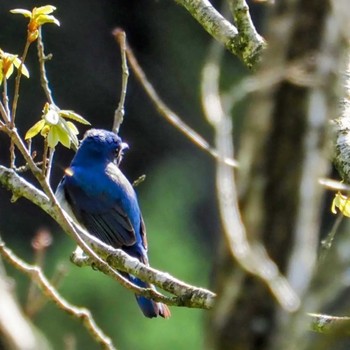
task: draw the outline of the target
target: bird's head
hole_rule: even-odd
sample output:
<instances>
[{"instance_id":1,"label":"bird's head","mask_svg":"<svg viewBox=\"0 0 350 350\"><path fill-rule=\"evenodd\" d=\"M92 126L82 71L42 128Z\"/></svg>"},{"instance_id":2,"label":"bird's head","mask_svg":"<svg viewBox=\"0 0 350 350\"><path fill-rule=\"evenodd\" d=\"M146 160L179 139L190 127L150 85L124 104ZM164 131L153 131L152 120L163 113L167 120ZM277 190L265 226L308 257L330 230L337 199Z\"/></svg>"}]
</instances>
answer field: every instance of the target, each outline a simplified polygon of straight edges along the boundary
<instances>
[{"instance_id":1,"label":"bird's head","mask_svg":"<svg viewBox=\"0 0 350 350\"><path fill-rule=\"evenodd\" d=\"M128 148L128 145L122 141L122 139L113 132L100 129L91 129L85 133L84 137L78 150L75 157L75 162L81 162L86 161L103 163L108 162L116 162L116 164L119 164L121 160L123 155L123 151Z\"/></svg>"}]
</instances>

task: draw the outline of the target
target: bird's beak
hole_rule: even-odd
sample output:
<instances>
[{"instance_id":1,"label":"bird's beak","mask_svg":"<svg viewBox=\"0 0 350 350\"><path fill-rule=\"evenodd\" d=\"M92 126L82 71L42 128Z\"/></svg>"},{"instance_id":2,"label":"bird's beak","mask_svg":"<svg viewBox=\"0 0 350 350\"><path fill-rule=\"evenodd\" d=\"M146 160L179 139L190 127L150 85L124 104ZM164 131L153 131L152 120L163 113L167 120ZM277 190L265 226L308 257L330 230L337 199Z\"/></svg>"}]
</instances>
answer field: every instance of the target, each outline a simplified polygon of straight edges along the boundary
<instances>
[{"instance_id":1,"label":"bird's beak","mask_svg":"<svg viewBox=\"0 0 350 350\"><path fill-rule=\"evenodd\" d=\"M126 143L122 142L121 145L121 147L118 155L116 159L116 163L119 167L119 165L121 162L123 158L124 150L125 150L129 149L129 145Z\"/></svg>"},{"instance_id":2,"label":"bird's beak","mask_svg":"<svg viewBox=\"0 0 350 350\"><path fill-rule=\"evenodd\" d=\"M127 143L123 142L122 141L121 147L122 151L129 149L129 145Z\"/></svg>"}]
</instances>

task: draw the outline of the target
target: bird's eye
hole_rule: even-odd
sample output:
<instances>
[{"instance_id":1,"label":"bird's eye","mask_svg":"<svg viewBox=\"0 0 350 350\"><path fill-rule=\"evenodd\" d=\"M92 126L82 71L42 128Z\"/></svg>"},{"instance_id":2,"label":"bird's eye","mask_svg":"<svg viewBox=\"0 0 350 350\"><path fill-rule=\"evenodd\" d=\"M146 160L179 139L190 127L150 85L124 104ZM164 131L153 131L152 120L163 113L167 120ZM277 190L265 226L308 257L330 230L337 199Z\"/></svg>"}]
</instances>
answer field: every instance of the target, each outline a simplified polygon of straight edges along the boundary
<instances>
[{"instance_id":1,"label":"bird's eye","mask_svg":"<svg viewBox=\"0 0 350 350\"><path fill-rule=\"evenodd\" d=\"M122 159L124 154L124 150L129 148L129 147L126 143L122 143L116 147L115 152L115 159L117 164L119 165Z\"/></svg>"},{"instance_id":2,"label":"bird's eye","mask_svg":"<svg viewBox=\"0 0 350 350\"><path fill-rule=\"evenodd\" d=\"M121 156L122 154L122 149L119 145L115 150L115 157L117 158Z\"/></svg>"},{"instance_id":3,"label":"bird's eye","mask_svg":"<svg viewBox=\"0 0 350 350\"><path fill-rule=\"evenodd\" d=\"M121 146L118 146L115 150L115 160L117 164L118 165L119 165L123 157L123 150Z\"/></svg>"}]
</instances>

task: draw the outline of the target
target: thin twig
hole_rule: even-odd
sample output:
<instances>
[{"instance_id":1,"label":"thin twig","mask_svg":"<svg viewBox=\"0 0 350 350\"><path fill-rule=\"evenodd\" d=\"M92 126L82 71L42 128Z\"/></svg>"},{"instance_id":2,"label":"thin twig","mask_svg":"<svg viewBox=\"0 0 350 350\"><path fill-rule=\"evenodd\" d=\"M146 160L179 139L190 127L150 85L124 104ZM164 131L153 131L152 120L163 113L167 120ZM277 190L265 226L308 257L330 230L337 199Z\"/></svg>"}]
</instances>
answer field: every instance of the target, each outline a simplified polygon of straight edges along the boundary
<instances>
[{"instance_id":1,"label":"thin twig","mask_svg":"<svg viewBox=\"0 0 350 350\"><path fill-rule=\"evenodd\" d=\"M16 158L15 151L15 146L13 142L11 140L10 145L10 166L11 168L15 168L15 162Z\"/></svg>"},{"instance_id":2,"label":"thin twig","mask_svg":"<svg viewBox=\"0 0 350 350\"><path fill-rule=\"evenodd\" d=\"M16 167L14 170L18 173L23 173L29 170L30 170L30 166L27 164L24 165L19 167ZM41 161L35 163L37 167L41 167L43 162Z\"/></svg>"},{"instance_id":3,"label":"thin twig","mask_svg":"<svg viewBox=\"0 0 350 350\"><path fill-rule=\"evenodd\" d=\"M102 330L97 325L88 309L76 307L64 299L47 279L40 268L36 266L28 264L22 260L17 256L0 240L0 253L7 262L27 276L38 285L46 296L48 298L56 304L59 308L80 321L84 326L95 341L104 349L113 350L115 348L110 338L104 334Z\"/></svg>"},{"instance_id":4,"label":"thin twig","mask_svg":"<svg viewBox=\"0 0 350 350\"><path fill-rule=\"evenodd\" d=\"M44 138L44 149L43 153L42 168L42 174L45 178L46 174L47 163L47 156L49 147L48 143L47 138Z\"/></svg>"},{"instance_id":5,"label":"thin twig","mask_svg":"<svg viewBox=\"0 0 350 350\"><path fill-rule=\"evenodd\" d=\"M37 40L37 49L38 57L40 68L40 79L41 85L45 93L47 99L50 104L54 104L54 100L53 99L51 90L49 86L49 83L46 72L45 64L47 60L51 59L52 55L47 55L46 57L44 50L44 44L42 38L42 29L43 28L39 27L38 32L39 32Z\"/></svg>"},{"instance_id":6,"label":"thin twig","mask_svg":"<svg viewBox=\"0 0 350 350\"><path fill-rule=\"evenodd\" d=\"M9 123L10 121L9 113L7 113L6 109L2 102L0 100L0 113L3 118L3 119L5 123Z\"/></svg>"},{"instance_id":7,"label":"thin twig","mask_svg":"<svg viewBox=\"0 0 350 350\"><path fill-rule=\"evenodd\" d=\"M21 59L21 63L19 67L18 66L17 75L15 81L15 86L13 100L12 107L11 124L11 128L14 128L15 124L16 113L18 104L19 93L21 77L22 75L22 68L25 60L27 56L28 50L31 43L27 38L23 52Z\"/></svg>"},{"instance_id":8,"label":"thin twig","mask_svg":"<svg viewBox=\"0 0 350 350\"><path fill-rule=\"evenodd\" d=\"M8 116L10 116L9 101L7 87L7 81L6 76L4 76L3 81L3 102L7 117Z\"/></svg>"},{"instance_id":9,"label":"thin twig","mask_svg":"<svg viewBox=\"0 0 350 350\"><path fill-rule=\"evenodd\" d=\"M9 101L7 87L7 82L6 75L3 80L3 98L4 106L6 113L4 114L8 117L5 117L5 121L7 119L10 123L12 126L11 119L11 113L9 107ZM10 147L10 167L13 168L15 167L15 148L13 143L11 140Z\"/></svg>"},{"instance_id":10,"label":"thin twig","mask_svg":"<svg viewBox=\"0 0 350 350\"><path fill-rule=\"evenodd\" d=\"M232 255L242 267L246 271L262 279L269 288L280 304L285 310L294 311L298 309L300 302L298 297L293 290L286 279L279 271L277 266L268 256L262 244L255 242L254 245L250 244L247 238L246 230L241 217L237 200L238 196L235 184L235 176L232 168L221 162L217 162L216 182L220 213L223 225L223 229L229 249ZM207 120L215 128L216 136L216 143L219 154L223 157L233 158L234 152L232 138L232 122L231 118L224 110L221 100L219 90L219 85L220 69L219 64L221 56L221 51L218 45L214 43L203 70L202 83L202 102Z\"/></svg>"},{"instance_id":11,"label":"thin twig","mask_svg":"<svg viewBox=\"0 0 350 350\"><path fill-rule=\"evenodd\" d=\"M47 60L51 59L52 55L45 55L44 47L44 43L42 39L42 29L40 26L38 30L37 46L37 50L40 69L40 79L41 85L43 89L47 99L50 105L55 105L47 76L45 64ZM45 137L44 144L43 167L43 174L48 182L50 181L51 171L52 164L54 155L54 149L50 148L48 149L47 139ZM49 151L49 158L47 161L47 154Z\"/></svg>"},{"instance_id":12,"label":"thin twig","mask_svg":"<svg viewBox=\"0 0 350 350\"><path fill-rule=\"evenodd\" d=\"M27 38L21 59L21 62L19 68L18 66L17 75L15 81L15 86L12 106L12 110L10 116L10 125L11 129L15 129L15 122L16 114L18 103L20 84L21 78L23 65L27 55L30 44L30 42ZM10 148L10 167L13 168L15 167L15 148L13 139L11 139Z\"/></svg>"},{"instance_id":13,"label":"thin twig","mask_svg":"<svg viewBox=\"0 0 350 350\"><path fill-rule=\"evenodd\" d=\"M125 32L118 28L113 31L113 35L117 42L119 43L121 52L121 59L122 65L121 63L122 73L122 84L120 98L119 103L114 115L114 119L112 131L118 134L121 123L122 124L125 112L125 108L124 108L126 96L129 73L126 56L126 36Z\"/></svg>"},{"instance_id":14,"label":"thin twig","mask_svg":"<svg viewBox=\"0 0 350 350\"><path fill-rule=\"evenodd\" d=\"M27 305L26 312L27 315L31 318L39 312L49 301L43 294L38 295L37 293L34 298L31 301L29 305ZM58 289L67 273L67 269L66 268L62 268L62 265L59 265L52 278L51 279L51 284L52 284L54 288Z\"/></svg>"},{"instance_id":15,"label":"thin twig","mask_svg":"<svg viewBox=\"0 0 350 350\"><path fill-rule=\"evenodd\" d=\"M48 182L50 182L51 172L53 160L55 152L55 149L50 147L49 150L49 155L47 167L46 172L46 178Z\"/></svg>"},{"instance_id":16,"label":"thin twig","mask_svg":"<svg viewBox=\"0 0 350 350\"><path fill-rule=\"evenodd\" d=\"M325 260L327 256L327 255L331 248L334 240L335 235L338 231L340 225L343 220L344 216L341 214L339 214L334 222L330 231L327 236L321 243L321 249L319 257L319 267L322 265Z\"/></svg>"},{"instance_id":17,"label":"thin twig","mask_svg":"<svg viewBox=\"0 0 350 350\"><path fill-rule=\"evenodd\" d=\"M163 102L150 82L139 64L128 43L126 43L126 53L130 67L133 71L147 94L159 113L171 124L179 130L196 145L207 152L216 159L230 166L234 167L238 165L234 159L225 157L225 158L220 157L216 149L210 146L210 145L204 138L191 128L172 110Z\"/></svg>"}]
</instances>

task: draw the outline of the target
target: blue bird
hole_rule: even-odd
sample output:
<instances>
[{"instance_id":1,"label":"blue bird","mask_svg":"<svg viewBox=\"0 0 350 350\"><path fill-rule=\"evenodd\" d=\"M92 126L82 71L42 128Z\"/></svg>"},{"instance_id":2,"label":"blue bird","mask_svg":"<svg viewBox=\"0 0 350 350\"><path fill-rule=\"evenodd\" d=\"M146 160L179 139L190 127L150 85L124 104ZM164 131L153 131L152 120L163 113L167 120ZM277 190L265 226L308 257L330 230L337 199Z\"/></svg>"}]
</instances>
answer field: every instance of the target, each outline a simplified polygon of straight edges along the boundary
<instances>
[{"instance_id":1,"label":"blue bird","mask_svg":"<svg viewBox=\"0 0 350 350\"><path fill-rule=\"evenodd\" d=\"M148 266L146 231L136 194L132 186L119 168L119 164L123 155L123 150L128 147L116 134L105 130L91 129L85 135L82 142L56 191L57 199L65 210L83 227L90 233L105 243L115 248L119 248ZM167 306L141 296L136 296L137 301L144 315L150 318L160 316L167 318L171 315ZM143 288L153 288L155 287L131 275L127 275L130 281Z\"/></svg>"}]
</instances>

